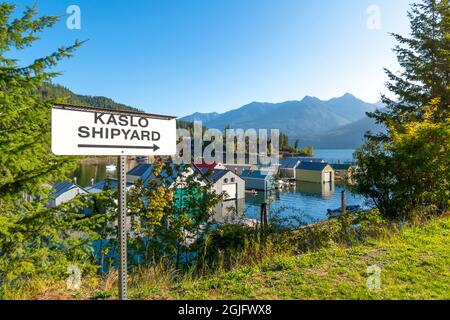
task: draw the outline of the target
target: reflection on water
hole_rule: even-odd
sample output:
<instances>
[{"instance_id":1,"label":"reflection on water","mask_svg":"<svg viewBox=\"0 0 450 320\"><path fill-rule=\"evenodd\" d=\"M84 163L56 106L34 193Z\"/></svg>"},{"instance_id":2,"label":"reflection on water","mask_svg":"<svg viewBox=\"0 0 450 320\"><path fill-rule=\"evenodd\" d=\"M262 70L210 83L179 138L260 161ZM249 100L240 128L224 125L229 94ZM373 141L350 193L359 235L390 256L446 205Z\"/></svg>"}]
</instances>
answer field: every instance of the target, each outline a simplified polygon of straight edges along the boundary
<instances>
[{"instance_id":1,"label":"reflection on water","mask_svg":"<svg viewBox=\"0 0 450 320\"><path fill-rule=\"evenodd\" d=\"M213 219L217 222L221 223L228 222L238 221L245 216L245 199L234 200L224 201L215 206Z\"/></svg>"},{"instance_id":2,"label":"reflection on water","mask_svg":"<svg viewBox=\"0 0 450 320\"><path fill-rule=\"evenodd\" d=\"M74 177L77 179L77 184L83 187L86 187L103 180L107 178L117 178L118 171L107 171L105 167L109 164L117 165L117 158L115 157L105 159L91 159L80 163L78 167L74 173ZM136 160L128 160L127 165L127 169L136 166Z\"/></svg>"},{"instance_id":3,"label":"reflection on water","mask_svg":"<svg viewBox=\"0 0 450 320\"><path fill-rule=\"evenodd\" d=\"M260 219L261 209L261 204L265 202L268 204L268 212L269 216L277 214L283 217L293 217L302 218L305 222L310 223L315 221L327 219L327 209L333 209L340 208L341 204L341 192L346 189L341 185L330 183L323 184L303 182L297 182L297 186L288 189L265 192L260 192L256 195L246 194L244 208L239 208L240 212L245 211L245 217L252 219ZM364 207L364 199L362 196L353 194L347 190L347 205L359 205Z\"/></svg>"},{"instance_id":4,"label":"reflection on water","mask_svg":"<svg viewBox=\"0 0 450 320\"><path fill-rule=\"evenodd\" d=\"M298 182L296 186L296 192L308 196L316 197L324 199L330 199L332 198L335 191L335 184L333 183L325 183L325 184L306 182Z\"/></svg>"}]
</instances>

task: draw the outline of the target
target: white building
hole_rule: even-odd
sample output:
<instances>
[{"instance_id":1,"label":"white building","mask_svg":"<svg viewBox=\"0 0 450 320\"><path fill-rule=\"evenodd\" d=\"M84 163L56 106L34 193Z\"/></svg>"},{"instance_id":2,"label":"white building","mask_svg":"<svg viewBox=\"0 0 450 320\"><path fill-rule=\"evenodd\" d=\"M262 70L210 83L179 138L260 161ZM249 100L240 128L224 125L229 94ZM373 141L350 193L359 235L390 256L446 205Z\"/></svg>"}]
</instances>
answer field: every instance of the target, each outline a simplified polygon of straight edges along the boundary
<instances>
[{"instance_id":1,"label":"white building","mask_svg":"<svg viewBox=\"0 0 450 320\"><path fill-rule=\"evenodd\" d=\"M86 194L88 193L88 191L74 183L69 182L65 181L62 181L55 184L52 188L52 192L49 201L47 205L48 207L53 208L70 201L79 195Z\"/></svg>"},{"instance_id":2,"label":"white building","mask_svg":"<svg viewBox=\"0 0 450 320\"><path fill-rule=\"evenodd\" d=\"M229 170L221 169L209 170L205 168L199 169L205 177L213 184L213 190L218 194L226 193L224 200L226 201L229 200L241 199L245 198L245 181L236 174Z\"/></svg>"}]
</instances>

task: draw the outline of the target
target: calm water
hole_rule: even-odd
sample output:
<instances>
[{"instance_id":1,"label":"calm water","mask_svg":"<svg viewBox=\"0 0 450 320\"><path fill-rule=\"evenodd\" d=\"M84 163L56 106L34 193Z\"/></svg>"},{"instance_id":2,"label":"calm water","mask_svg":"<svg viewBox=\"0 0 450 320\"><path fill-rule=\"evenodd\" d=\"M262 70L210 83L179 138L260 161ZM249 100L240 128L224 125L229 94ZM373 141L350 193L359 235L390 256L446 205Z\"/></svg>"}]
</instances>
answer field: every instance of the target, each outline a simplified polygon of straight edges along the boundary
<instances>
[{"instance_id":1,"label":"calm water","mask_svg":"<svg viewBox=\"0 0 450 320\"><path fill-rule=\"evenodd\" d=\"M83 187L86 187L103 180L107 178L117 178L118 171L107 171L106 168L107 165L112 164L117 165L117 158L113 157L105 160L90 160L86 162L80 163L77 169L74 174L74 178L76 178L78 184ZM128 168L132 168L136 165L136 161L130 159L127 164Z\"/></svg>"},{"instance_id":2,"label":"calm water","mask_svg":"<svg viewBox=\"0 0 450 320\"><path fill-rule=\"evenodd\" d=\"M277 190L266 193L262 192L256 195L247 194L245 199L246 211L246 217L259 220L261 203L266 202L269 207L268 213L272 215L277 214L278 216L292 219L294 217L303 221L310 223L315 221L327 219L327 209L336 209L341 207L341 192L345 190L342 185L328 183L323 185L314 183L301 182L297 182L297 186L282 190ZM346 195L347 205L364 205L364 198L358 195L353 194L346 190Z\"/></svg>"},{"instance_id":3,"label":"calm water","mask_svg":"<svg viewBox=\"0 0 450 320\"><path fill-rule=\"evenodd\" d=\"M266 202L268 205L268 211L269 215L273 215L277 214L284 217L290 217L294 216L309 222L326 219L327 209L335 209L340 207L341 193L344 189L340 184L318 184L302 182L298 182L295 187L290 187L284 190L267 192L268 193L260 192L256 195L246 194L245 200L228 202L224 203L221 207L216 210L218 218L221 216L226 216L228 207L233 207L233 210L245 215L247 218L256 219L260 219L260 208L262 203ZM115 164L115 157L104 161L91 162L81 164L74 175L81 186L88 186L109 177L115 178L117 175L117 171L111 172L106 171L106 164ZM323 159L330 162L353 162L353 150L320 150L315 150L315 157ZM364 205L364 197L347 192L347 205ZM131 168L137 163L129 160L128 167Z\"/></svg>"},{"instance_id":4,"label":"calm water","mask_svg":"<svg viewBox=\"0 0 450 320\"><path fill-rule=\"evenodd\" d=\"M349 163L354 161L353 154L356 151L353 149L318 149L314 150L314 157L317 158L323 159L327 162L332 163Z\"/></svg>"},{"instance_id":5,"label":"calm water","mask_svg":"<svg viewBox=\"0 0 450 320\"><path fill-rule=\"evenodd\" d=\"M285 218L295 217L306 222L310 222L327 219L327 210L340 208L341 204L341 194L345 189L347 205L359 205L364 207L364 198L359 195L352 194L340 184L320 184L304 182L297 182L296 186L279 191L278 190L266 193L261 192L257 195L246 194L245 203L245 215L250 218L259 220L261 203L266 202L269 206L269 214L277 214ZM349 163L354 162L353 154L355 149L316 149L314 157L322 159L330 163Z\"/></svg>"}]
</instances>

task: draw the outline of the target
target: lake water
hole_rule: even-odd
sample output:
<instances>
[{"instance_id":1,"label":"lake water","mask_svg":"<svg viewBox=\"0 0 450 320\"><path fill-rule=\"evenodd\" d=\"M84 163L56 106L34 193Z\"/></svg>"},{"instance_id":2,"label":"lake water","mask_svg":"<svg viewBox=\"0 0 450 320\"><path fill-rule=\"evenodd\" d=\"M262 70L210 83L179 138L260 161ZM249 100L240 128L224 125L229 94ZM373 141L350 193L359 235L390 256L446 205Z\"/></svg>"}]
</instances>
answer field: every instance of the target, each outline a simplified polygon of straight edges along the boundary
<instances>
[{"instance_id":1,"label":"lake water","mask_svg":"<svg viewBox=\"0 0 450 320\"><path fill-rule=\"evenodd\" d=\"M327 218L327 209L335 209L340 207L341 203L341 193L344 189L343 185L335 184L318 184L302 182L297 182L297 185L283 190L276 190L269 192L260 192L256 195L246 194L245 199L239 201L225 202L221 207L216 210L219 219L222 216L226 216L229 211L228 207L234 207L233 211L243 214L248 218L259 220L261 204L265 202L268 204L268 212L269 216L278 215L284 217L296 217L307 222L313 222L319 220L323 220ZM74 175L81 186L88 186L109 177L114 178L117 176L117 172L106 172L106 164L115 164L117 160L113 157L109 159L98 161L91 161L80 164ZM334 163L353 162L353 150L320 150L315 150L315 157ZM364 198L358 195L354 195L347 191L347 205L364 205ZM131 160L128 164L129 169L135 166L136 162Z\"/></svg>"},{"instance_id":2,"label":"lake water","mask_svg":"<svg viewBox=\"0 0 450 320\"><path fill-rule=\"evenodd\" d=\"M294 217L305 222L311 223L315 221L327 219L327 210L340 208L341 204L341 195L342 191L346 191L346 199L347 205L358 205L364 207L366 201L362 196L353 194L347 190L343 185L336 183L321 184L304 182L297 182L296 186L281 190L275 190L267 193L261 192L256 195L246 194L245 203L245 216L254 219L260 219L261 204L265 202L268 204L268 215L275 215L287 218ZM314 152L314 158L319 158L331 163L353 163L354 159L353 154L355 149L316 149ZM290 219L294 224L296 223Z\"/></svg>"},{"instance_id":3,"label":"lake water","mask_svg":"<svg viewBox=\"0 0 450 320\"><path fill-rule=\"evenodd\" d=\"M355 150L353 149L317 149L315 150L314 151L314 157L322 159L330 163L350 163L354 162L353 152L354 154Z\"/></svg>"},{"instance_id":4,"label":"lake water","mask_svg":"<svg viewBox=\"0 0 450 320\"><path fill-rule=\"evenodd\" d=\"M358 205L362 206L364 203L364 198L358 195L352 194L341 185L329 183L321 185L321 184L302 182L297 182L297 186L282 190L276 190L266 193L261 192L260 194L256 195L247 194L245 199L246 209L246 217L259 220L260 216L261 204L265 201L268 205L268 213L270 219L270 215L277 215L280 217L289 218L295 225L296 222L293 218L309 223L327 219L327 210L340 208L341 204L341 195L342 191L346 191L346 199L347 205Z\"/></svg>"},{"instance_id":5,"label":"lake water","mask_svg":"<svg viewBox=\"0 0 450 320\"><path fill-rule=\"evenodd\" d=\"M77 184L83 187L86 187L103 180L107 178L117 178L118 171L106 171L106 165L111 164L117 165L117 157L112 157L105 159L90 159L79 164L77 169L74 174L74 178L76 178ZM128 163L128 167L131 168L135 165L137 161L131 160Z\"/></svg>"}]
</instances>

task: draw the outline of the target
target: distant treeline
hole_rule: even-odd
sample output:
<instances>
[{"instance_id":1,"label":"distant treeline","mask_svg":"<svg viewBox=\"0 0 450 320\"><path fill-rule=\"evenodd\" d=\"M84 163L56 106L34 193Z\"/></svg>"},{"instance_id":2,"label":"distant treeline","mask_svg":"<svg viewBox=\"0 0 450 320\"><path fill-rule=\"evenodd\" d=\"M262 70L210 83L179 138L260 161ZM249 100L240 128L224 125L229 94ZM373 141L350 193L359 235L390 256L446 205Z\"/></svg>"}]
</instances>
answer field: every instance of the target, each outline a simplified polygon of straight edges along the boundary
<instances>
[{"instance_id":1,"label":"distant treeline","mask_svg":"<svg viewBox=\"0 0 450 320\"><path fill-rule=\"evenodd\" d=\"M280 133L280 151L285 152L296 154L300 156L307 156L311 157L314 156L314 150L312 146L308 146L304 148L300 148L298 147L299 143L299 139L295 140L294 145L290 145L288 136L282 133Z\"/></svg>"}]
</instances>

